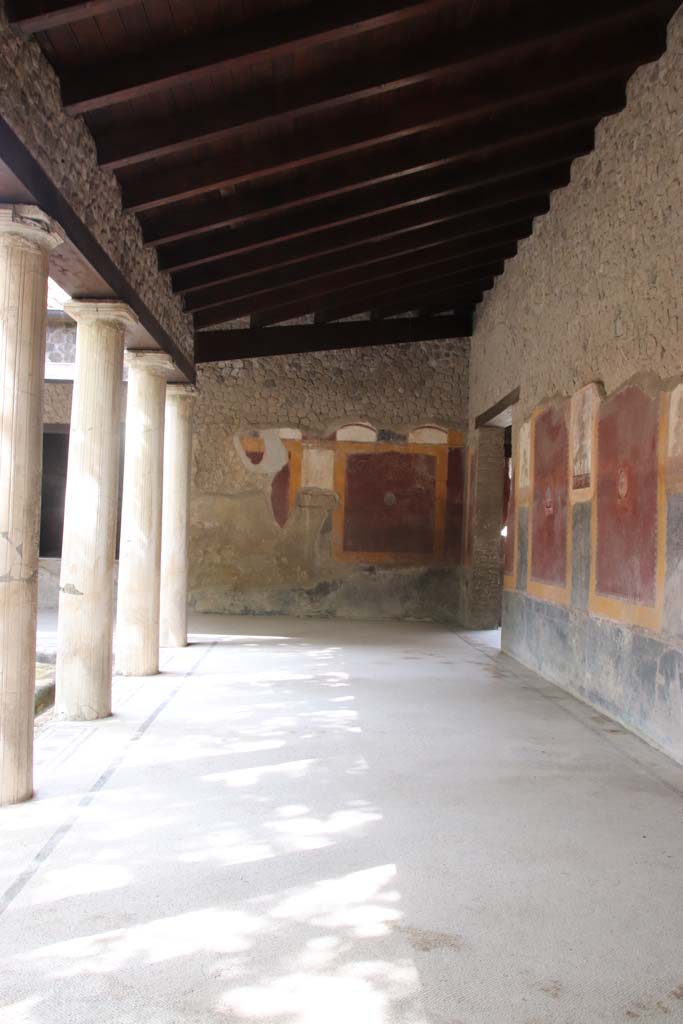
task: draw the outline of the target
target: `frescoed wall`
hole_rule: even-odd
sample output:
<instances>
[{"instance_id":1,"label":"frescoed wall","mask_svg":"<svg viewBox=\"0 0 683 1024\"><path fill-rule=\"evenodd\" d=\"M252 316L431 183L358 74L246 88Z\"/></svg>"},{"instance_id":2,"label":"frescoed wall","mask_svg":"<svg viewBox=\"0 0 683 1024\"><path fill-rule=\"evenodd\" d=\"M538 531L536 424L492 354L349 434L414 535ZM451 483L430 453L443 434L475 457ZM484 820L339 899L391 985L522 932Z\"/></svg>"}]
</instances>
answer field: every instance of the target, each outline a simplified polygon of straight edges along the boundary
<instances>
[{"instance_id":1,"label":"frescoed wall","mask_svg":"<svg viewBox=\"0 0 683 1024\"><path fill-rule=\"evenodd\" d=\"M203 611L460 621L467 498L467 433L469 342L457 340L249 360L199 367L196 402L191 510L190 599L192 606Z\"/></svg>"},{"instance_id":2,"label":"frescoed wall","mask_svg":"<svg viewBox=\"0 0 683 1024\"><path fill-rule=\"evenodd\" d=\"M194 506L192 587L199 591L196 607L215 607L223 587L229 604L248 602L256 610L305 610L309 614L321 609L328 614L382 615L387 607L397 615L404 614L407 601L412 617L456 619L458 608L458 586L464 546L465 469L466 461L465 434L431 424L401 433L377 430L369 423L347 423L321 439L292 428L248 432L235 438L235 444L248 472L267 481L269 508L261 509L245 528L260 532L260 539L254 538L254 552L269 552L270 566L258 559L258 570L246 572L246 586L234 588L234 562L224 562L225 574L205 572L216 546L216 523L204 520L202 503ZM256 587L254 576L266 571L265 587ZM232 508L232 527L239 529L235 503L227 499ZM362 582L370 580L367 597L361 598Z\"/></svg>"},{"instance_id":3,"label":"frescoed wall","mask_svg":"<svg viewBox=\"0 0 683 1024\"><path fill-rule=\"evenodd\" d=\"M674 387L649 375L636 378L607 397L598 383L585 387L568 400L547 403L535 410L516 435L514 511L506 551L503 632L504 648L551 679L571 689L683 761L683 421L683 383Z\"/></svg>"}]
</instances>

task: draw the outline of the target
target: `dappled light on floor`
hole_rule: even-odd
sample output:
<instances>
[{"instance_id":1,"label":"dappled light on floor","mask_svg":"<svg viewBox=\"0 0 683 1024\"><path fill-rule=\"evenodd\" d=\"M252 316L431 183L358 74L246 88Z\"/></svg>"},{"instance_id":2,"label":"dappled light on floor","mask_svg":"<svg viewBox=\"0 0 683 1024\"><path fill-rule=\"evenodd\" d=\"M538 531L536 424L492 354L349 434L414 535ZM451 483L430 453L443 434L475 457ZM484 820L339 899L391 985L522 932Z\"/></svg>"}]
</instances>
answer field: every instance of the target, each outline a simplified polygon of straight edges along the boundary
<instances>
[{"instance_id":1,"label":"dappled light on floor","mask_svg":"<svg viewBox=\"0 0 683 1024\"><path fill-rule=\"evenodd\" d=\"M672 1022L681 1003L672 994L683 981L675 937L680 934L683 824L673 813L678 778L668 762L626 735L619 751L608 746L593 713L500 655L490 641L419 625L225 621L223 636L213 616L196 624L191 647L166 654L159 678L116 681L116 716L100 723L52 723L38 730L38 798L3 815L0 860L5 895L0 903L0 1024L342 1024L577 1024L624 1021L639 1006L668 1006ZM648 951L648 984L639 981L643 948Z\"/></svg>"}]
</instances>

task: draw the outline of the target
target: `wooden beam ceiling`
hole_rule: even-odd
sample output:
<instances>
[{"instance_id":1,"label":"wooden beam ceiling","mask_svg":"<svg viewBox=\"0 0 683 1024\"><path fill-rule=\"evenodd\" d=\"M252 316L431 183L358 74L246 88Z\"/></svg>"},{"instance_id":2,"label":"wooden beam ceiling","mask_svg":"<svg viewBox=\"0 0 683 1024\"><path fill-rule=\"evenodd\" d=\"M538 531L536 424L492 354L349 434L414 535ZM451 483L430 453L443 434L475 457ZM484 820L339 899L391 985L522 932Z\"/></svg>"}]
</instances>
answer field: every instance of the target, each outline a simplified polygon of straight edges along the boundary
<instances>
[{"instance_id":1,"label":"wooden beam ceiling","mask_svg":"<svg viewBox=\"0 0 683 1024\"><path fill-rule=\"evenodd\" d=\"M302 240L311 252L322 253L374 238L379 238L420 225L476 212L543 195L569 182L568 166L564 163L540 171L466 189L457 188L436 190L433 196L428 193L405 203L397 203L361 218L342 218L311 231L292 229L293 217L289 222L290 230L274 230L270 221L248 227L216 232L192 245L168 247L159 253L159 263L162 270L174 271L211 264L219 259L264 250L272 250L274 246Z\"/></svg>"},{"instance_id":2,"label":"wooden beam ceiling","mask_svg":"<svg viewBox=\"0 0 683 1024\"><path fill-rule=\"evenodd\" d=\"M461 282L456 279L446 276L432 280L416 281L411 286L411 296L419 297L448 289L452 297L452 302L462 311L473 312L475 306L482 300L484 292L493 286L493 277ZM265 328L274 325L285 325L291 321L298 321L303 315L301 309L305 307L293 305L253 314L250 321L253 327ZM337 306L333 310L325 309L325 322L343 321L351 317L358 317L369 313L368 298L364 297L355 302ZM371 299L377 303L373 308L377 311L383 303L396 303L405 295L405 290L388 289L374 293ZM220 326L221 322L211 320L207 326ZM310 304L304 308L310 308Z\"/></svg>"},{"instance_id":3,"label":"wooden beam ceiling","mask_svg":"<svg viewBox=\"0 0 683 1024\"><path fill-rule=\"evenodd\" d=\"M156 249L160 265L194 317L200 352L210 343L225 353L227 341L211 340L204 328L243 316L265 325L287 318L317 315L316 332L279 334L273 325L243 335L231 331L230 351L269 352L293 345L323 345L321 330L346 329L334 338L367 345L373 329L386 331L387 344L409 330L444 330L441 315L385 320L397 311L457 309L464 320L548 206L551 193L569 182L572 160L591 151L597 122L624 107L626 82L635 68L663 53L667 23L679 0L580 0L552 5L545 0L352 0L344 5L306 0L244 0L238 5L201 0L73 0L13 0L6 10L12 27L35 35L60 78L66 111L83 114L95 140L100 165L116 174L126 209L138 217L146 243ZM370 310L376 319L360 324L327 322Z\"/></svg>"},{"instance_id":4,"label":"wooden beam ceiling","mask_svg":"<svg viewBox=\"0 0 683 1024\"><path fill-rule=\"evenodd\" d=\"M244 313L240 312L237 316L258 311L259 302L266 302L265 308L274 302L313 297L332 291L341 292L358 285L411 273L417 269L448 264L455 269L467 270L500 262L515 255L517 245L510 243L474 254L453 257L448 246L398 257L366 266L352 266L326 274L318 272L312 266L310 276L303 278L296 268L271 272L256 278L239 279L231 284L214 286L188 293L185 299L185 310L194 313L231 302L243 302L251 307Z\"/></svg>"},{"instance_id":5,"label":"wooden beam ceiling","mask_svg":"<svg viewBox=\"0 0 683 1024\"><path fill-rule=\"evenodd\" d=\"M453 0L356 0L341 5L312 2L302 7L271 14L267 19L259 18L247 25L215 34L205 34L199 39L183 39L177 46L149 52L123 65L114 58L110 64L90 66L64 79L63 90L64 106L68 113L82 113L105 106L139 98L149 93L196 81L219 71L233 71L261 60L289 57L315 46L327 45L361 34L392 26L425 14L436 13Z\"/></svg>"},{"instance_id":6,"label":"wooden beam ceiling","mask_svg":"<svg viewBox=\"0 0 683 1024\"><path fill-rule=\"evenodd\" d=\"M340 266L359 265L363 261L418 250L433 242L443 241L446 237L453 240L475 236L514 224L524 223L547 211L549 204L548 198L540 197L507 204L503 206L463 215L458 211L444 207L431 222L405 219L392 221L383 234L373 234L368 238L360 238L354 233L316 236L315 243L299 239L252 252L229 257L213 262L209 267L203 266L182 270L171 276L176 291L184 292L206 284L232 280L280 267L309 264L320 257L336 253L343 254Z\"/></svg>"},{"instance_id":7,"label":"wooden beam ceiling","mask_svg":"<svg viewBox=\"0 0 683 1024\"><path fill-rule=\"evenodd\" d=\"M598 23L606 31L623 30L625 13L631 9L635 18L641 5L640 0L604 0L596 23L595 4L584 1L567 6L550 4L533 18L524 9L511 31L483 25L474 35L444 40L428 50L400 51L368 66L334 68L312 80L305 80L274 95L271 88L257 90L227 112L224 102L200 111L198 117L187 121L160 121L156 118L142 121L104 139L98 147L101 166L117 169L157 157L178 153L197 145L226 139L245 126L279 124L306 114L320 113L410 86L416 86L445 75L454 68L484 60L489 64L494 59L502 71L502 61L546 42L555 43L563 37L592 36Z\"/></svg>"},{"instance_id":8,"label":"wooden beam ceiling","mask_svg":"<svg viewBox=\"0 0 683 1024\"><path fill-rule=\"evenodd\" d=\"M613 47L614 57L599 61L599 46L586 53L585 45L540 69L533 62L526 75L518 72L511 86L508 75L492 76L490 70L482 71L473 85L463 89L462 83L444 84L437 90L423 87L418 94L376 109L375 102L357 103L350 117L347 111L336 117L329 116L310 125L305 123L280 142L274 139L244 147L237 144L202 160L193 159L172 168L161 179L144 168L122 171L124 207L134 212L182 201L205 193L267 178L275 172L295 172L310 165L344 157L360 156L390 143L407 140L441 128L458 127L456 146L461 147L475 125L491 115L502 126L506 120L522 117L540 98L543 103L574 102L605 80L620 81L628 70L633 68L645 42L660 43L661 29L657 26L636 42L630 36Z\"/></svg>"},{"instance_id":9,"label":"wooden beam ceiling","mask_svg":"<svg viewBox=\"0 0 683 1024\"><path fill-rule=\"evenodd\" d=\"M343 303L351 309L351 314L342 314L334 319L368 310L368 302L389 292L404 291L406 280L410 283L411 289L435 278L448 277L453 286L466 288L469 295L477 293L491 286L493 277L502 272L504 266L501 262L489 264L479 267L453 270L451 264L447 263L408 272L393 278L374 280L362 285L357 284L347 289L311 290L298 297L287 298L281 295L279 299L271 293L259 299L248 299L219 305L197 312L194 317L195 327L199 329L219 324L248 315L258 318L259 325L273 324L304 316L310 311L312 303L317 310L322 305L329 306L331 302Z\"/></svg>"},{"instance_id":10,"label":"wooden beam ceiling","mask_svg":"<svg viewBox=\"0 0 683 1024\"><path fill-rule=\"evenodd\" d=\"M195 362L201 363L287 354L403 343L428 340L451 339L470 336L472 328L471 317L467 314L455 314L451 316L386 320L379 323L366 321L326 325L306 325L263 328L252 328L197 332Z\"/></svg>"},{"instance_id":11,"label":"wooden beam ceiling","mask_svg":"<svg viewBox=\"0 0 683 1024\"><path fill-rule=\"evenodd\" d=\"M13 0L7 6L7 15L9 23L20 31L31 34L64 26L86 19L112 13L139 2L139 0Z\"/></svg>"},{"instance_id":12,"label":"wooden beam ceiling","mask_svg":"<svg viewBox=\"0 0 683 1024\"><path fill-rule=\"evenodd\" d=\"M593 126L596 104L592 101L592 114L559 130L554 122L550 126L469 154L454 149L447 161L428 161L428 168L409 168L368 183L360 182L332 191L317 169L311 174L299 175L284 186L265 185L246 194L240 193L203 200L201 204L178 204L168 212L165 208L146 212L141 217L145 240L156 247L163 259L170 262L175 259L174 253L187 253L190 261L194 252L200 256L209 244L215 254L221 238L229 238L233 232L218 233L224 227L237 228L260 221L258 239L265 240L271 236L282 239L347 222L436 195L494 182L564 162L566 167L574 157L591 152L594 140ZM168 247L172 243L198 235L208 236L182 246ZM422 149L422 158L431 151ZM325 189L321 197L317 190L321 187Z\"/></svg>"}]
</instances>

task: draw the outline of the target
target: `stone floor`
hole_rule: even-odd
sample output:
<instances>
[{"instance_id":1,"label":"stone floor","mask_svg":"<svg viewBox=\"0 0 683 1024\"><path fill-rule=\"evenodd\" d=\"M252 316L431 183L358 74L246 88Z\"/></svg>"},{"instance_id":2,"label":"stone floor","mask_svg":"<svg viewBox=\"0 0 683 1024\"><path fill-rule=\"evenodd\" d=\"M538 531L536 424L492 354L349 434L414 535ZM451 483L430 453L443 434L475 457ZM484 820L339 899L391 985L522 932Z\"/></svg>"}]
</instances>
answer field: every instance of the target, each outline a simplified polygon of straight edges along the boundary
<instances>
[{"instance_id":1,"label":"stone floor","mask_svg":"<svg viewBox=\"0 0 683 1024\"><path fill-rule=\"evenodd\" d=\"M195 621L191 647L165 656L160 677L115 682L116 716L101 723L41 722L36 739L37 799L0 812L0 1020L4 1024L494 1024L590 1024L639 1021L683 1022L683 769L495 650L495 636L468 636L425 625L204 617Z\"/></svg>"}]
</instances>

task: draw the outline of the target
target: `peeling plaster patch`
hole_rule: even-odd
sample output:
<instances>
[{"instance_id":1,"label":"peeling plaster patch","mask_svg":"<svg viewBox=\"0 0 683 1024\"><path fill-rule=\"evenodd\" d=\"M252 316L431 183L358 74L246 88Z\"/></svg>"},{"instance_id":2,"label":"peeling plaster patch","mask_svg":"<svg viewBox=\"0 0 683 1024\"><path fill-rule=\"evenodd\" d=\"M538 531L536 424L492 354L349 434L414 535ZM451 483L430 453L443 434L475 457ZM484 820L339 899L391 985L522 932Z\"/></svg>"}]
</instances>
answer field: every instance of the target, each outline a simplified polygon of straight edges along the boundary
<instances>
[{"instance_id":1,"label":"peeling plaster patch","mask_svg":"<svg viewBox=\"0 0 683 1024\"><path fill-rule=\"evenodd\" d=\"M82 592L72 584L69 583L59 587L61 593L73 596L83 596L83 592Z\"/></svg>"},{"instance_id":2,"label":"peeling plaster patch","mask_svg":"<svg viewBox=\"0 0 683 1024\"><path fill-rule=\"evenodd\" d=\"M235 447L244 466L253 472L268 475L277 474L282 468L288 464L289 456L277 429L268 429L260 432L259 436L264 446L263 456L258 462L254 462L249 453L245 449L241 439L243 435L237 434L233 439Z\"/></svg>"},{"instance_id":3,"label":"peeling plaster patch","mask_svg":"<svg viewBox=\"0 0 683 1024\"><path fill-rule=\"evenodd\" d=\"M518 446L519 456L519 485L520 489L527 489L530 485L530 423L527 421L521 425L519 432Z\"/></svg>"},{"instance_id":4,"label":"peeling plaster patch","mask_svg":"<svg viewBox=\"0 0 683 1024\"><path fill-rule=\"evenodd\" d=\"M673 391L670 398L670 411L668 445L668 454L669 458L683 458L683 384L679 384Z\"/></svg>"}]
</instances>

